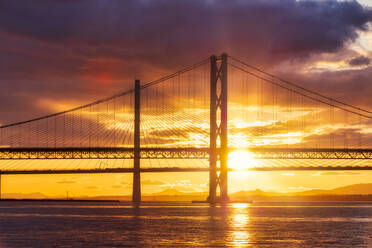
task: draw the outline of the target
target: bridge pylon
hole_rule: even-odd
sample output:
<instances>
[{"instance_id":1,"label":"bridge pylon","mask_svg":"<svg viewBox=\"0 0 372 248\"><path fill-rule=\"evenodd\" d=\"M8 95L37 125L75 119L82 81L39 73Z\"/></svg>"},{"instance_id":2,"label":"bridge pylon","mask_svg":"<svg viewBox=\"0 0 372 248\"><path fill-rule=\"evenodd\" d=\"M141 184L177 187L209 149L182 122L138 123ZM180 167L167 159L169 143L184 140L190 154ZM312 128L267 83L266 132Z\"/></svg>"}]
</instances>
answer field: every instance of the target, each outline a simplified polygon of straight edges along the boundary
<instances>
[{"instance_id":1,"label":"bridge pylon","mask_svg":"<svg viewBox=\"0 0 372 248\"><path fill-rule=\"evenodd\" d=\"M140 156L141 158L140 149L140 89L140 80L135 80L135 90L134 95L135 93L134 115L134 157L133 162L133 185L132 198L132 202L138 203L141 202L141 192L140 169Z\"/></svg>"},{"instance_id":2,"label":"bridge pylon","mask_svg":"<svg viewBox=\"0 0 372 248\"><path fill-rule=\"evenodd\" d=\"M228 104L227 71L227 61L228 57L225 52L218 57L214 55L210 57L210 131L209 169L209 195L207 201L211 203L222 202L229 202L228 191L228 164L227 166L228 158L228 141L227 118ZM220 196L217 195L217 189L219 188Z\"/></svg>"}]
</instances>

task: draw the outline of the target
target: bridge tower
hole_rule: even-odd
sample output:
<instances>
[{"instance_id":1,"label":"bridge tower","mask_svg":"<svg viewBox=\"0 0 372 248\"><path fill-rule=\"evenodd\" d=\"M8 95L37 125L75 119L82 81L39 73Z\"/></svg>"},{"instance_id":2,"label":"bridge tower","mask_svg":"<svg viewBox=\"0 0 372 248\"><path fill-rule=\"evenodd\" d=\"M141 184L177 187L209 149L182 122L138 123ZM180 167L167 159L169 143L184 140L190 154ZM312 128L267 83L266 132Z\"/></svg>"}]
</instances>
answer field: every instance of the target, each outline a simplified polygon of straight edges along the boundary
<instances>
[{"instance_id":1,"label":"bridge tower","mask_svg":"<svg viewBox=\"0 0 372 248\"><path fill-rule=\"evenodd\" d=\"M211 203L220 202L229 202L228 191L228 169L227 164L228 156L227 145L228 147L227 118L228 97L227 86L227 54L224 53L218 57L214 55L210 57L210 134L209 171L209 195L207 201ZM217 196L217 191L218 187L221 195Z\"/></svg>"},{"instance_id":2,"label":"bridge tower","mask_svg":"<svg viewBox=\"0 0 372 248\"><path fill-rule=\"evenodd\" d=\"M140 170L140 89L140 82L139 80L135 80L135 90L134 95L135 93L134 114L134 148L133 181L132 202L138 203L141 202L141 193Z\"/></svg>"}]
</instances>

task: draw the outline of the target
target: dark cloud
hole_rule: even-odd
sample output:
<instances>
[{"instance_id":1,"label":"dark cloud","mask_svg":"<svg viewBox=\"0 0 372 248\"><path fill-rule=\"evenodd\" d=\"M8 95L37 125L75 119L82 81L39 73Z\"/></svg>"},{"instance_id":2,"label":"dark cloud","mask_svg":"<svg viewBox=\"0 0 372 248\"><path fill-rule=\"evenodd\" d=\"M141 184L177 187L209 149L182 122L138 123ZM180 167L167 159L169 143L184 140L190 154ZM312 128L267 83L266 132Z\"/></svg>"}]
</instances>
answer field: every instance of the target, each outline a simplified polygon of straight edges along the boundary
<instances>
[{"instance_id":1,"label":"dark cloud","mask_svg":"<svg viewBox=\"0 0 372 248\"><path fill-rule=\"evenodd\" d=\"M304 83L303 85L316 90L326 95L329 95L337 99L342 100L350 104L356 105L370 109L372 108L370 98L368 93L372 91L371 76L372 78L372 67L366 67L365 69L357 70L353 70L331 71L327 72L317 73L310 74L306 76L301 76L302 80Z\"/></svg>"},{"instance_id":2,"label":"dark cloud","mask_svg":"<svg viewBox=\"0 0 372 248\"><path fill-rule=\"evenodd\" d=\"M174 1L166 0L142 1L133 0L123 1L84 1L48 1L40 0L19 2L10 0L0 1L0 83L3 90L0 93L0 110L3 120L10 121L26 119L32 115L44 114L46 110L42 107L34 105L37 99L44 98L62 102L73 99L85 102L107 95L132 86L133 77L139 77L143 80L149 80L192 63L213 53L224 51L241 56L250 63L266 68L287 60L303 59L313 54L332 53L337 52L358 37L358 32L366 30L367 23L372 20L371 10L364 8L355 1L299 1L293 0L211 1L189 0Z\"/></svg>"},{"instance_id":3,"label":"dark cloud","mask_svg":"<svg viewBox=\"0 0 372 248\"><path fill-rule=\"evenodd\" d=\"M371 59L365 56L360 56L355 58L354 58L349 61L349 64L352 66L356 66L369 65L371 61L369 60Z\"/></svg>"},{"instance_id":4,"label":"dark cloud","mask_svg":"<svg viewBox=\"0 0 372 248\"><path fill-rule=\"evenodd\" d=\"M372 143L372 135L369 133L363 133L361 129L351 128L346 129L344 128L340 128L335 130L328 130L328 133L310 135L304 138L304 144L308 144L309 146L316 147L321 147L350 148L361 148L370 147Z\"/></svg>"},{"instance_id":5,"label":"dark cloud","mask_svg":"<svg viewBox=\"0 0 372 248\"><path fill-rule=\"evenodd\" d=\"M142 59L142 60L168 63L175 60L180 64L182 58L200 56L200 51L207 51L204 55L221 50L230 50L235 51L243 49L252 52L259 52L263 55L270 51L281 59L316 52L331 52L343 47L344 43L357 37L357 31L366 29L366 23L371 20L371 12L363 7L355 1L297 1L293 0L215 1L182 0L177 2L166 0L142 1L75 1L27 1L21 4L11 1L1 1L0 30L8 34L55 44L62 45L78 58L95 57L106 57L126 59Z\"/></svg>"}]
</instances>

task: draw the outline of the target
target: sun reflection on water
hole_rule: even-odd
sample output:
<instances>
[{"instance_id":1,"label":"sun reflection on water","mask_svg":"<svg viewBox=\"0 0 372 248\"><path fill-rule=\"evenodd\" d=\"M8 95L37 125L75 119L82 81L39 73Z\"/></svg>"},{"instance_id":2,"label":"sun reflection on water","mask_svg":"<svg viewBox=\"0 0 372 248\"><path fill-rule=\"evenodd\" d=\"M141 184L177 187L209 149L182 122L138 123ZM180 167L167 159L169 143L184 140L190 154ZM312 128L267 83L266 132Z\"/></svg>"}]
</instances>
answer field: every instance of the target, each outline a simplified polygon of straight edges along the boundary
<instances>
[{"instance_id":1,"label":"sun reflection on water","mask_svg":"<svg viewBox=\"0 0 372 248\"><path fill-rule=\"evenodd\" d=\"M235 203L233 204L232 205L232 216L230 220L230 225L233 231L231 233L231 243L233 247L247 247L250 243L250 238L251 238L248 230L249 222L249 210L250 212L249 204L243 203Z\"/></svg>"}]
</instances>

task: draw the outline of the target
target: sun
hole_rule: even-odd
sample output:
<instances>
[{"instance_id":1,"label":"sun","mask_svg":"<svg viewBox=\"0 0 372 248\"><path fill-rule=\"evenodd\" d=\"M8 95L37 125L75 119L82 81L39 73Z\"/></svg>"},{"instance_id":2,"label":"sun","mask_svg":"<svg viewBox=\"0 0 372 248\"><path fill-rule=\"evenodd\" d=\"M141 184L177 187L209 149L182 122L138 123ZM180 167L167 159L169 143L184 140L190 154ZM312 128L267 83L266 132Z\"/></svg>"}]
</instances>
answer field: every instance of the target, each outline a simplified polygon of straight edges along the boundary
<instances>
[{"instance_id":1,"label":"sun","mask_svg":"<svg viewBox=\"0 0 372 248\"><path fill-rule=\"evenodd\" d=\"M241 170L252 168L257 166L258 164L257 158L256 160L251 152L242 150L238 150L230 153L228 157L228 167L232 169Z\"/></svg>"}]
</instances>

